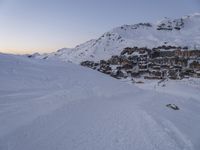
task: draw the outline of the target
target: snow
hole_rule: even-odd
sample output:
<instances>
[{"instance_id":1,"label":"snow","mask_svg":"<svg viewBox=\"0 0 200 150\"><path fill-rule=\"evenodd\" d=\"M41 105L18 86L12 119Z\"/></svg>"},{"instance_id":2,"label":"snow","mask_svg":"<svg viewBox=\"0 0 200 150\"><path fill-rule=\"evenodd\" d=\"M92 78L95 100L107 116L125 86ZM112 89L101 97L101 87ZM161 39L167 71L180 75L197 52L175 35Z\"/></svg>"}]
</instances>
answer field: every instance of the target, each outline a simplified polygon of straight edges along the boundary
<instances>
[{"instance_id":1,"label":"snow","mask_svg":"<svg viewBox=\"0 0 200 150\"><path fill-rule=\"evenodd\" d=\"M167 150L171 149L176 150L196 150L200 149L200 136L198 131L200 131L200 95L199 91L200 87L200 81L197 79L192 79L180 81L167 81L163 82L158 85L155 81L149 81L142 84L128 84L112 78L98 72L70 63L66 63L55 60L48 60L30 59L23 56L0 54L0 139L0 149L3 150L61 150L65 149L82 150L116 150L145 149L151 150L155 149L159 150ZM181 110L174 110L165 106L168 104L176 104Z\"/></svg>"},{"instance_id":2,"label":"snow","mask_svg":"<svg viewBox=\"0 0 200 150\"><path fill-rule=\"evenodd\" d=\"M36 58L42 58L46 57L51 58L57 58L63 61L69 61L75 63L79 63L86 60L91 60L98 61L102 59L107 59L114 55L119 55L122 50L126 47L146 47L151 48L160 46L164 45L179 46L183 47L187 46L190 49L200 49L200 14L196 13L191 15L183 17L179 19L170 19L166 18L163 20L156 23L143 23L132 25L124 25L113 29L105 33L100 37L98 39L94 39L79 45L74 48L69 49L65 48L56 52L39 56L36 56ZM172 30L157 30L158 26L164 23L167 28L169 25ZM180 30L176 30L175 27L180 27ZM180 24L183 22L183 25Z\"/></svg>"}]
</instances>

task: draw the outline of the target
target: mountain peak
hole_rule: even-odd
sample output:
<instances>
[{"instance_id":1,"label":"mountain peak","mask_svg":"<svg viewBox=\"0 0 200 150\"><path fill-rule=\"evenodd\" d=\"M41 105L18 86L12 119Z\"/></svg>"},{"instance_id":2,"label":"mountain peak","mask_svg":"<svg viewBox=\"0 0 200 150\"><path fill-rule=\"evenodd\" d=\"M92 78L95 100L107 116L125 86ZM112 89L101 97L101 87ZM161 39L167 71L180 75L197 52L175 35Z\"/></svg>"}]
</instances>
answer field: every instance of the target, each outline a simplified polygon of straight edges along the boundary
<instances>
[{"instance_id":1,"label":"mountain peak","mask_svg":"<svg viewBox=\"0 0 200 150\"><path fill-rule=\"evenodd\" d=\"M96 39L91 40L79 45L74 48L70 49L62 49L57 52L49 54L44 57L53 57L55 56L65 61L71 61L76 63L80 63L81 61L88 60L97 60L106 59L113 55L117 55L126 47L144 47L151 48L161 46L167 44L167 45L184 47L186 46L189 48L200 48L200 13L196 13L177 19L164 18L164 19L155 23L140 23L132 25L123 25L115 28L103 34L103 35Z\"/></svg>"}]
</instances>

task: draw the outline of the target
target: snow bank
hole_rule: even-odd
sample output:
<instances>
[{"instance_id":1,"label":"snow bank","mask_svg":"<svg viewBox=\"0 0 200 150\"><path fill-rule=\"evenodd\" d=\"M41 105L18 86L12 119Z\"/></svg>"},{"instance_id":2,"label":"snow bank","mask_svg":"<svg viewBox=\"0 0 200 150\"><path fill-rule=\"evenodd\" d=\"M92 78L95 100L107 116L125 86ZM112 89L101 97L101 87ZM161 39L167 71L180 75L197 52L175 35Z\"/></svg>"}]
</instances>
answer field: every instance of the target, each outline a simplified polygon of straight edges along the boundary
<instances>
[{"instance_id":1,"label":"snow bank","mask_svg":"<svg viewBox=\"0 0 200 150\"><path fill-rule=\"evenodd\" d=\"M155 149L166 150L200 149L199 136L198 132L200 129L200 106L199 95L192 97L186 97L169 92L164 92L153 89L142 89L135 86L127 84L92 70L78 66L73 64L60 62L55 60L41 60L29 59L24 56L19 56L0 54L0 149L19 150L61 150L65 149L84 150L115 150L146 149L151 150ZM165 106L170 103L175 104L181 109L176 111ZM181 89L183 93L189 93L192 95L193 90L187 91L191 87L189 83L186 87Z\"/></svg>"}]
</instances>

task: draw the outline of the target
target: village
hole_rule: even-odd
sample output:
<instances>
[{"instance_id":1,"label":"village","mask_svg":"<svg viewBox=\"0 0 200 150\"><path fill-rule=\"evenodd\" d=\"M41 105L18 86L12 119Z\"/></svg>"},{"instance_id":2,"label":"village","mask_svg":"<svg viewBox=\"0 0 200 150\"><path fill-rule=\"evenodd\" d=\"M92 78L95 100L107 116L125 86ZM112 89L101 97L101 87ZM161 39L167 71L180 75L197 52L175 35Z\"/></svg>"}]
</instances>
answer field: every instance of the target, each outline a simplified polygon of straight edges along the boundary
<instances>
[{"instance_id":1,"label":"village","mask_svg":"<svg viewBox=\"0 0 200 150\"><path fill-rule=\"evenodd\" d=\"M193 77L200 78L200 50L192 50L187 48L189 47L185 47L167 46L163 45L152 49L147 48L129 47L123 49L120 55L116 55L107 60L101 60L97 62L91 61L85 61L80 64L83 66L85 66L101 72L109 75L115 78L120 79L129 77L132 78L156 79L167 79L167 78L176 80L186 78Z\"/></svg>"}]
</instances>

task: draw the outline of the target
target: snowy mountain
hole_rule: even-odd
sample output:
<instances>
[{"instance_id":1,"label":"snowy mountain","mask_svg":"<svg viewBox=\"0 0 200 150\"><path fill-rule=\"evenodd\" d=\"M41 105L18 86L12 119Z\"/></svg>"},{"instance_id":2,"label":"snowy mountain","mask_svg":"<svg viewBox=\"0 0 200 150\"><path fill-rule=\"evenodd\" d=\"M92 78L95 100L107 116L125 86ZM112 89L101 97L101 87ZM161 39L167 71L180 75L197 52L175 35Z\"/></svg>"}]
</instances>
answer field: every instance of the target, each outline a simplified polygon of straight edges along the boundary
<instances>
[{"instance_id":1,"label":"snowy mountain","mask_svg":"<svg viewBox=\"0 0 200 150\"><path fill-rule=\"evenodd\" d=\"M200 112L200 103L199 99L200 79L194 79L178 81L170 81L158 84L157 81L150 81L144 84L130 85L114 79L98 72L70 63L66 63L55 60L47 60L29 59L24 56L20 56L0 54L0 139L0 150L8 150L61 150L65 149L74 150L81 150L85 149L90 150L129 150L133 149L150 150L167 150L171 149L176 150L200 150L200 145L199 140L200 120L199 116Z\"/></svg>"},{"instance_id":2,"label":"snowy mountain","mask_svg":"<svg viewBox=\"0 0 200 150\"><path fill-rule=\"evenodd\" d=\"M86 60L95 60L95 61L109 58L113 55L117 55L126 47L135 47L133 46L151 48L160 46L164 45L177 46L185 47L186 45L190 49L200 49L200 13L195 13L195 14L183 17L179 19L172 19L166 18L163 20L156 23L141 23L133 25L125 25L115 28L110 31L105 33L97 39L91 40L85 43L79 45L74 48L70 49L62 49L50 54L45 54L41 56L36 57L43 58L58 58L64 61L71 61L75 63L79 63Z\"/></svg>"}]
</instances>

